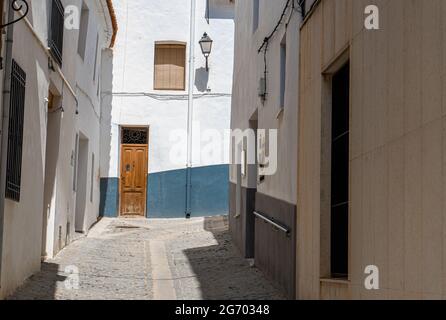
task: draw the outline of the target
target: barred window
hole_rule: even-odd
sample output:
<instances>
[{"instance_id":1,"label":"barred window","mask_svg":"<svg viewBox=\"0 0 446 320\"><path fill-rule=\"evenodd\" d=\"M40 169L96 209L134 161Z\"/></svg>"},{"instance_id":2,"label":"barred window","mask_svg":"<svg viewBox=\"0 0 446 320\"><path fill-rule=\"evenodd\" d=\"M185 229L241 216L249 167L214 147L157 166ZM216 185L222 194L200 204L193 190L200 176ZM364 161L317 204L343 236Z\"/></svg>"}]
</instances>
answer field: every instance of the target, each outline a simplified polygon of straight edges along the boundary
<instances>
[{"instance_id":1,"label":"barred window","mask_svg":"<svg viewBox=\"0 0 446 320\"><path fill-rule=\"evenodd\" d=\"M9 112L9 121L8 140L6 178L6 198L19 202L20 201L21 181L22 152L23 142L24 113L25 99L26 74L13 59L12 65L11 84L11 93Z\"/></svg>"},{"instance_id":2,"label":"barred window","mask_svg":"<svg viewBox=\"0 0 446 320\"><path fill-rule=\"evenodd\" d=\"M60 0L52 0L51 14L51 18L50 25L51 25L49 41L49 46L52 54L57 63L61 66L62 64L63 37L64 35L64 8Z\"/></svg>"}]
</instances>

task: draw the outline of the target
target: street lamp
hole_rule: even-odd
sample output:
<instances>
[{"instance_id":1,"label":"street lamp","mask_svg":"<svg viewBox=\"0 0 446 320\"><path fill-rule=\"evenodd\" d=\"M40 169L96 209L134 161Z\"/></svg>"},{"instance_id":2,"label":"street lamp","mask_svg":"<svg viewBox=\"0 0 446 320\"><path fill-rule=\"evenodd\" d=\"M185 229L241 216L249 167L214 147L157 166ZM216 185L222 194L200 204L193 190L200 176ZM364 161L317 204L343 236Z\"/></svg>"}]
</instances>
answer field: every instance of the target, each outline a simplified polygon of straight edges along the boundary
<instances>
[{"instance_id":1,"label":"street lamp","mask_svg":"<svg viewBox=\"0 0 446 320\"><path fill-rule=\"evenodd\" d=\"M210 56L212 49L213 40L209 37L207 33L204 33L200 41L199 42L202 52L206 59L206 71L209 71L208 61L208 57Z\"/></svg>"}]
</instances>

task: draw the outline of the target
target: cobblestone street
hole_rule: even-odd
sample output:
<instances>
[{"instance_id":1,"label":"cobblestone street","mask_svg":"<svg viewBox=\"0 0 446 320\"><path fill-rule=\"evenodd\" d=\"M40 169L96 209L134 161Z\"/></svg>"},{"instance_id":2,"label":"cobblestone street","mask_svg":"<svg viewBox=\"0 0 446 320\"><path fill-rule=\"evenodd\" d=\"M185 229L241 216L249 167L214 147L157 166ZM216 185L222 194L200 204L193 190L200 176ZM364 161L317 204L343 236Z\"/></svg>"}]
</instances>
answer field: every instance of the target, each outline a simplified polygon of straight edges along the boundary
<instances>
[{"instance_id":1,"label":"cobblestone street","mask_svg":"<svg viewBox=\"0 0 446 320\"><path fill-rule=\"evenodd\" d=\"M281 299L282 297L264 277L260 271L241 258L230 240L226 218L221 217L183 220L103 219L91 230L88 236L78 240L66 248L54 259L43 263L41 272L29 279L10 299L42 299L46 300L77 299L183 299L187 300L202 299Z\"/></svg>"}]
</instances>

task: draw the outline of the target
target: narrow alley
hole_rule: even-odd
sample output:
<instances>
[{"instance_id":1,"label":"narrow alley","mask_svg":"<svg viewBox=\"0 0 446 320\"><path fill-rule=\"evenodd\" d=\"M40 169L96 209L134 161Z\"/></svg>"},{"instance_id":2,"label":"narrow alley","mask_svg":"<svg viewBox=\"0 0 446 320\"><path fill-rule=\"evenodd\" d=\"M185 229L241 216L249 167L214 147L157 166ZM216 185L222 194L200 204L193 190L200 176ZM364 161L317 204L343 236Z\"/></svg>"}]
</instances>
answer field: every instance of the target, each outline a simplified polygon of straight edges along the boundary
<instances>
[{"instance_id":1,"label":"narrow alley","mask_svg":"<svg viewBox=\"0 0 446 320\"><path fill-rule=\"evenodd\" d=\"M260 271L241 258L230 239L226 217L162 220L130 219L103 219L93 227L88 236L79 239L65 249L54 259L46 261L42 266L42 271L31 278L8 299L16 300L97 300L120 300L181 299L185 300L206 299L210 300L219 299L282 299L281 295L264 277Z\"/></svg>"},{"instance_id":2,"label":"narrow alley","mask_svg":"<svg viewBox=\"0 0 446 320\"><path fill-rule=\"evenodd\" d=\"M309 300L446 300L446 0L272 0L131 0L0 0L0 301L35 300L144 300L151 314L188 319L200 314L206 319L242 316L291 317ZM310 311L345 312L310 304ZM39 314L65 316L52 308ZM111 308L97 308L99 312L115 311Z\"/></svg>"}]
</instances>

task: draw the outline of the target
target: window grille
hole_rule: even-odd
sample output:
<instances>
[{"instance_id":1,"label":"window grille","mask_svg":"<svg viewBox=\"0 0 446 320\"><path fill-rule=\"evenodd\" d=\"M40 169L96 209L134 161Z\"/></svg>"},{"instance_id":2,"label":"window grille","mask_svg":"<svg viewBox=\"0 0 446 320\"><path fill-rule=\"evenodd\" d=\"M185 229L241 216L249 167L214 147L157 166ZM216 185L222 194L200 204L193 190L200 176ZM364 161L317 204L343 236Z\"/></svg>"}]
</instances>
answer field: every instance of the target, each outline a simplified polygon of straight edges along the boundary
<instances>
[{"instance_id":1,"label":"window grille","mask_svg":"<svg viewBox=\"0 0 446 320\"><path fill-rule=\"evenodd\" d=\"M60 67L62 64L63 36L64 34L64 8L60 0L52 0L51 15L51 20L50 24L51 26L49 42L49 46L54 58Z\"/></svg>"},{"instance_id":2,"label":"window grille","mask_svg":"<svg viewBox=\"0 0 446 320\"><path fill-rule=\"evenodd\" d=\"M122 144L147 144L148 142L148 138L147 129L143 128L126 128L122 130Z\"/></svg>"},{"instance_id":3,"label":"window grille","mask_svg":"<svg viewBox=\"0 0 446 320\"><path fill-rule=\"evenodd\" d=\"M6 180L6 198L19 202L20 201L21 183L22 150L23 144L24 109L25 105L25 96L26 74L13 59L12 65L11 84L11 94L9 112L9 119L8 142L7 157Z\"/></svg>"}]
</instances>

